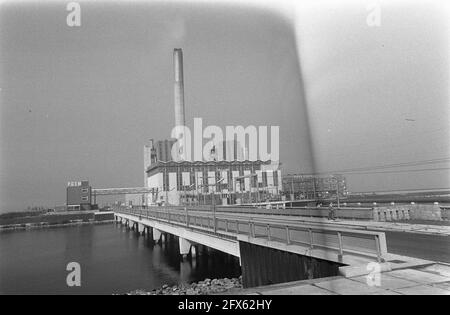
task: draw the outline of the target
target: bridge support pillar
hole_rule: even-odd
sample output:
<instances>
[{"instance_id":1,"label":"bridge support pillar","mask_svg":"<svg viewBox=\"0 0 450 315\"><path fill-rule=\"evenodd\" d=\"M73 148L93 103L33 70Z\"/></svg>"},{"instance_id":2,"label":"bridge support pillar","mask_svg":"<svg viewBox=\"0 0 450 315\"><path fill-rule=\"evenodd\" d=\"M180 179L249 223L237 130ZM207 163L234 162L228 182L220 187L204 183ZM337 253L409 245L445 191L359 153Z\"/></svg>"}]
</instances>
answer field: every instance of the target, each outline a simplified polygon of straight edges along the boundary
<instances>
[{"instance_id":1,"label":"bridge support pillar","mask_svg":"<svg viewBox=\"0 0 450 315\"><path fill-rule=\"evenodd\" d=\"M195 258L197 255L197 247L195 245L191 245L191 258Z\"/></svg>"},{"instance_id":2,"label":"bridge support pillar","mask_svg":"<svg viewBox=\"0 0 450 315\"><path fill-rule=\"evenodd\" d=\"M189 241L183 238L179 237L179 243L180 255L182 255L184 259L185 258L186 258L189 253L191 249L192 243Z\"/></svg>"},{"instance_id":3,"label":"bridge support pillar","mask_svg":"<svg viewBox=\"0 0 450 315\"><path fill-rule=\"evenodd\" d=\"M141 223L137 223L136 226L137 232L143 234L145 234L145 226Z\"/></svg>"},{"instance_id":4,"label":"bridge support pillar","mask_svg":"<svg viewBox=\"0 0 450 315\"><path fill-rule=\"evenodd\" d=\"M159 242L159 239L160 241L162 235L161 231L158 230L154 228L152 229L153 231L153 239L155 243Z\"/></svg>"},{"instance_id":5,"label":"bridge support pillar","mask_svg":"<svg viewBox=\"0 0 450 315\"><path fill-rule=\"evenodd\" d=\"M302 255L262 246L242 241L239 241L240 253L240 262L242 269L243 284L244 288L302 280L335 276L339 275L339 269L343 264L312 257Z\"/></svg>"}]
</instances>

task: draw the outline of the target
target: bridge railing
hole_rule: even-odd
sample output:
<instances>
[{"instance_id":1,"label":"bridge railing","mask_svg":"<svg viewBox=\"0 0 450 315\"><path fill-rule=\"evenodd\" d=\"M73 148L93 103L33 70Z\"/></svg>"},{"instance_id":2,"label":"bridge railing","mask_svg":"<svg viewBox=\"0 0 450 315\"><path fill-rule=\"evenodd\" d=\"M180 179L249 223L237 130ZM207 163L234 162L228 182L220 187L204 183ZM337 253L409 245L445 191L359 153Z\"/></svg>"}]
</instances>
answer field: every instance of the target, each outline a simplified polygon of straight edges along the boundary
<instances>
[{"instance_id":1,"label":"bridge railing","mask_svg":"<svg viewBox=\"0 0 450 315\"><path fill-rule=\"evenodd\" d=\"M266 215L275 215L298 216L323 218L327 218L329 214L328 208L305 207L283 208L276 209L272 208L270 209L247 206L241 206L227 205L229 206L216 205L216 212L235 213L255 214ZM374 220L374 212L373 208L343 207L337 208L336 206L335 211L336 218L352 220ZM211 205L189 206L171 206L163 207L151 206L147 208L156 210L165 209L183 211L185 208L189 211L211 211Z\"/></svg>"},{"instance_id":2,"label":"bridge railing","mask_svg":"<svg viewBox=\"0 0 450 315\"><path fill-rule=\"evenodd\" d=\"M187 211L183 212L172 212L167 209L163 210L149 209L121 209L116 212L135 216L140 219L145 218L177 225L216 234L227 237L241 235L245 235L251 238L282 242L287 245L300 245L312 249L317 249L332 250L341 258L347 254L360 255L370 257L382 262L387 252L386 240L384 232L376 232L337 228L302 225L291 225L262 222L252 219L238 218L234 219L230 218L214 218L207 214L191 214Z\"/></svg>"}]
</instances>

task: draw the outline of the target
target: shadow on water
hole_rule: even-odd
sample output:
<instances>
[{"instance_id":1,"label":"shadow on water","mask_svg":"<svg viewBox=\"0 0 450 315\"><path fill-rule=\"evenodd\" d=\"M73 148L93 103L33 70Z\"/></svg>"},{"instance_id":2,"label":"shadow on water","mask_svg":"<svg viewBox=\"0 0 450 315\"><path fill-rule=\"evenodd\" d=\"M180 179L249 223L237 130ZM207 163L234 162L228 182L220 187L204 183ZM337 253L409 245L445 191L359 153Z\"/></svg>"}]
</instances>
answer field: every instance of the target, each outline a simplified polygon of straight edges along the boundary
<instances>
[{"instance_id":1,"label":"shadow on water","mask_svg":"<svg viewBox=\"0 0 450 315\"><path fill-rule=\"evenodd\" d=\"M197 245L197 254L193 258L190 254L184 258L179 254L179 238L170 234L165 234L165 239L155 243L152 236L146 234L142 235L133 230L130 230L124 227L118 227L133 237L143 241L138 243L145 249L152 251L153 267L159 272L166 274L178 274L178 281L164 284L173 285L179 283L187 283L194 282L209 278L237 277L241 275L241 270L238 258L202 245Z\"/></svg>"}]
</instances>

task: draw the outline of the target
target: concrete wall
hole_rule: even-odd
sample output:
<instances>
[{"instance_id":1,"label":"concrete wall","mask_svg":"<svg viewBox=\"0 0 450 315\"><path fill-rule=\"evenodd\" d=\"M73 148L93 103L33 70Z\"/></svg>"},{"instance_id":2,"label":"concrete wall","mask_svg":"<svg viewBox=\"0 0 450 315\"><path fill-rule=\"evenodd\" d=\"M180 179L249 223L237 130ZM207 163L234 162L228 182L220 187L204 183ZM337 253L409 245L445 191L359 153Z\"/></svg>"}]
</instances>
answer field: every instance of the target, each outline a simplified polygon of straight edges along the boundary
<instances>
[{"instance_id":1,"label":"concrete wall","mask_svg":"<svg viewBox=\"0 0 450 315\"><path fill-rule=\"evenodd\" d=\"M329 212L328 208L297 208L275 209L267 209L248 207L233 207L229 206L225 207L221 206L217 206L216 210L222 212L236 212L257 214L274 215L304 216L313 217L328 217ZM350 208L344 207L336 210L337 217L343 219L366 220L373 220L373 212L371 208Z\"/></svg>"},{"instance_id":2,"label":"concrete wall","mask_svg":"<svg viewBox=\"0 0 450 315\"><path fill-rule=\"evenodd\" d=\"M374 221L389 221L412 220L422 220L441 221L443 218L441 209L438 204L412 204L408 205L395 205L383 207L378 207L374 208Z\"/></svg>"},{"instance_id":3,"label":"concrete wall","mask_svg":"<svg viewBox=\"0 0 450 315\"><path fill-rule=\"evenodd\" d=\"M310 279L333 276L339 275L339 267L344 265L337 263L283 251L257 245L246 242L240 241L239 245L241 257L241 261L243 284L245 288L286 282L291 281Z\"/></svg>"},{"instance_id":4,"label":"concrete wall","mask_svg":"<svg viewBox=\"0 0 450 315\"><path fill-rule=\"evenodd\" d=\"M443 220L450 220L450 208L446 207L445 208L441 208L441 215Z\"/></svg>"}]
</instances>

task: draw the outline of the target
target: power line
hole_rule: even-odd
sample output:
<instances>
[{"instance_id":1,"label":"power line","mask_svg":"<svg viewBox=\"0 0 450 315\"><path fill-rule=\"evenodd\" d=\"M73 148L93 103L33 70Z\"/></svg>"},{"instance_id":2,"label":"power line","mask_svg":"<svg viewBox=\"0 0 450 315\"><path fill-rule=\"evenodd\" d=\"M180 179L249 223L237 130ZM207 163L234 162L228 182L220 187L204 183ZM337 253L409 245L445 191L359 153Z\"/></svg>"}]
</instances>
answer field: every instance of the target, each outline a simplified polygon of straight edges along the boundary
<instances>
[{"instance_id":1,"label":"power line","mask_svg":"<svg viewBox=\"0 0 450 315\"><path fill-rule=\"evenodd\" d=\"M370 167L363 167L359 168L347 169L342 170L342 172L352 171L363 170L374 170L390 168L399 167L413 166L428 165L439 163L449 162L450 161L450 157L446 158L444 158L428 160L417 161L411 162L407 162L391 164L382 165Z\"/></svg>"},{"instance_id":2,"label":"power line","mask_svg":"<svg viewBox=\"0 0 450 315\"><path fill-rule=\"evenodd\" d=\"M445 167L447 168L433 168L421 169L405 170L401 170L381 171L375 171L369 172L371 171L365 172L342 172L339 174L346 174L355 175L362 174L360 175L367 174L379 174L398 173L403 173L418 172L431 171L450 170L450 167Z\"/></svg>"},{"instance_id":3,"label":"power line","mask_svg":"<svg viewBox=\"0 0 450 315\"><path fill-rule=\"evenodd\" d=\"M423 192L427 193L436 192L441 192L446 193L449 189L450 191L450 187L444 187L446 188L439 187L438 188L414 189L402 189L382 190L361 191L352 191L352 194L362 194L383 193L406 193Z\"/></svg>"},{"instance_id":4,"label":"power line","mask_svg":"<svg viewBox=\"0 0 450 315\"><path fill-rule=\"evenodd\" d=\"M432 159L428 160L414 161L399 163L389 164L374 166L356 168L336 170L320 172L313 173L308 175L317 175L336 174L365 171L370 171L386 169L392 168L403 167L417 166L437 164L450 162L450 157L443 157L445 158Z\"/></svg>"}]
</instances>

